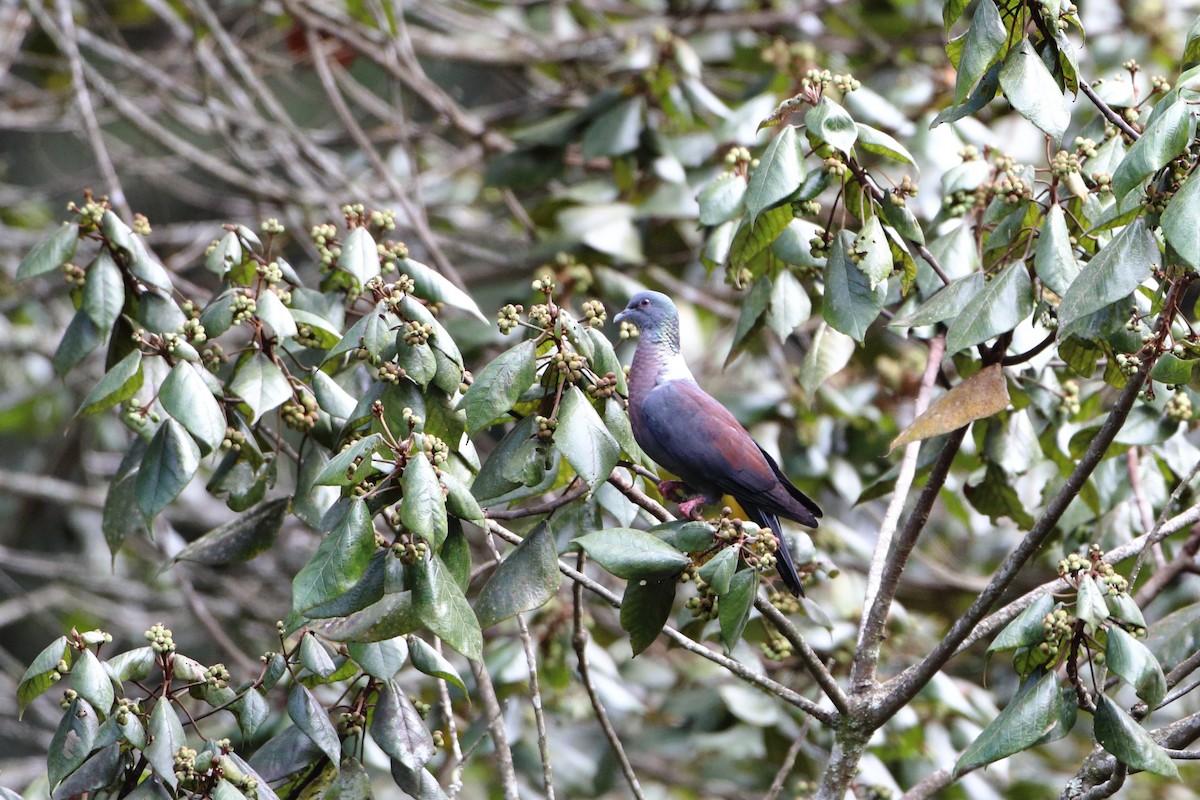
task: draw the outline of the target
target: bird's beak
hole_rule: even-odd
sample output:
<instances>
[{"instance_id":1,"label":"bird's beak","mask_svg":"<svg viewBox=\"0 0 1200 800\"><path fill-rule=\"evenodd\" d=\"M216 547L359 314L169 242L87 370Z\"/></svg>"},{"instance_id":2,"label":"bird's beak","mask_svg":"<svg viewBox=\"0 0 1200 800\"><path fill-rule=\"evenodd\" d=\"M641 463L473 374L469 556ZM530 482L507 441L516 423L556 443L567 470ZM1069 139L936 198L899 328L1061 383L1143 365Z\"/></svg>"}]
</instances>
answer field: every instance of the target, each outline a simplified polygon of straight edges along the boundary
<instances>
[{"instance_id":1,"label":"bird's beak","mask_svg":"<svg viewBox=\"0 0 1200 800\"><path fill-rule=\"evenodd\" d=\"M614 322L620 324L628 315L630 309L623 309L622 311L616 314L613 318Z\"/></svg>"}]
</instances>

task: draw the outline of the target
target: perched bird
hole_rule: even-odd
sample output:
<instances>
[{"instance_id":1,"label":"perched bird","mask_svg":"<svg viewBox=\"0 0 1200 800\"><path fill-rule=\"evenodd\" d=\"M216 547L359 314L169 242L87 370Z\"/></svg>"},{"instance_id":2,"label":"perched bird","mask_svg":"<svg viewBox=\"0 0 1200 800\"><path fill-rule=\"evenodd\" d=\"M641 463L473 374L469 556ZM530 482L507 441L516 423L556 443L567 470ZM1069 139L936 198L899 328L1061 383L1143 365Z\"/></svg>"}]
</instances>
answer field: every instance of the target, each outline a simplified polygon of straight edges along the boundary
<instances>
[{"instance_id":1,"label":"perched bird","mask_svg":"<svg viewBox=\"0 0 1200 800\"><path fill-rule=\"evenodd\" d=\"M779 516L816 528L821 509L790 482L775 461L760 447L731 413L699 386L681 354L678 311L672 301L659 291L639 291L614 319L634 323L641 332L629 375L629 413L636 442L657 464L681 478L679 482L665 481L659 484L665 498L680 488L694 497L678 505L683 517L697 518L699 505L717 503L726 494L733 496L754 523L770 529L779 542L777 569L788 590L799 597L803 592L796 568L780 529Z\"/></svg>"}]
</instances>

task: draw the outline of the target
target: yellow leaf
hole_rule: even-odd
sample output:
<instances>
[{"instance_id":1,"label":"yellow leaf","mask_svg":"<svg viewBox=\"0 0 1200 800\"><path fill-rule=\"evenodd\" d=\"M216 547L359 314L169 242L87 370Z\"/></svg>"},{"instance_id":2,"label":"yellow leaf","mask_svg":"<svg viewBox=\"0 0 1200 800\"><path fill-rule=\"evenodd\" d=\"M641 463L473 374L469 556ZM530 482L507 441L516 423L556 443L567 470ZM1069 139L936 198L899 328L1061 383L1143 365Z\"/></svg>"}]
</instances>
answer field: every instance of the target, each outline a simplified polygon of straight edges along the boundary
<instances>
[{"instance_id":1,"label":"yellow leaf","mask_svg":"<svg viewBox=\"0 0 1200 800\"><path fill-rule=\"evenodd\" d=\"M981 370L949 391L909 425L893 442L889 452L907 444L927 439L956 430L976 420L992 416L1007 408L1010 402L1006 381L1000 364L993 364Z\"/></svg>"}]
</instances>

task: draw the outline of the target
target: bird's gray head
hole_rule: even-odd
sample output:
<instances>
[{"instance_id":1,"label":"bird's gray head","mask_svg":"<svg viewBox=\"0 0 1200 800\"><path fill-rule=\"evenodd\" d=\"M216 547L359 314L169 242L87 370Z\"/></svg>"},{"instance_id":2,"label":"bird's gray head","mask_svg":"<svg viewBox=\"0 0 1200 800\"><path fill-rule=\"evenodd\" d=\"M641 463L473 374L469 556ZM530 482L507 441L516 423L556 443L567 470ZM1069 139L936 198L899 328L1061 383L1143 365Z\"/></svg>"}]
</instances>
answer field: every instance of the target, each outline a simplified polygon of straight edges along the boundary
<instances>
[{"instance_id":1,"label":"bird's gray head","mask_svg":"<svg viewBox=\"0 0 1200 800\"><path fill-rule=\"evenodd\" d=\"M642 337L655 341L660 341L664 339L678 341L679 318L675 305L667 295L656 291L642 291L633 296L624 310L613 317L616 323L627 321L636 325Z\"/></svg>"}]
</instances>

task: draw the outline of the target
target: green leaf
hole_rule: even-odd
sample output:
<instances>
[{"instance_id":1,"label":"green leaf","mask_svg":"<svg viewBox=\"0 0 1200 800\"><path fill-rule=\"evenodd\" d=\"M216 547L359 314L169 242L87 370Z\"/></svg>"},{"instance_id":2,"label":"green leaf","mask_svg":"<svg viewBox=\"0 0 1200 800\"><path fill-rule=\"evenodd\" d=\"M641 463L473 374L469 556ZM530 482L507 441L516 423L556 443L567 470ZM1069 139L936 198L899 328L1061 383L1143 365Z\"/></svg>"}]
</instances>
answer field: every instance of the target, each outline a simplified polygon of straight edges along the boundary
<instances>
[{"instance_id":1,"label":"green leaf","mask_svg":"<svg viewBox=\"0 0 1200 800\"><path fill-rule=\"evenodd\" d=\"M782 270L772 282L770 300L764 322L784 341L802 324L809 319L812 310L810 298L802 285L789 270Z\"/></svg>"},{"instance_id":2,"label":"green leaf","mask_svg":"<svg viewBox=\"0 0 1200 800\"><path fill-rule=\"evenodd\" d=\"M1046 286L1061 298L1065 295L1070 285L1080 273L1080 266L1075 257L1062 207L1056 203L1051 205L1038 238L1034 263L1034 268L1037 275Z\"/></svg>"},{"instance_id":3,"label":"green leaf","mask_svg":"<svg viewBox=\"0 0 1200 800\"><path fill-rule=\"evenodd\" d=\"M79 417L89 416L106 410L132 397L142 386L144 379L141 363L141 351L133 350L110 369L92 389L76 412Z\"/></svg>"},{"instance_id":4,"label":"green leaf","mask_svg":"<svg viewBox=\"0 0 1200 800\"><path fill-rule=\"evenodd\" d=\"M1110 614L1102 592L1093 578L1089 575L1085 575L1080 581L1076 597L1076 617L1085 622L1085 632L1089 635L1094 635L1102 626Z\"/></svg>"},{"instance_id":5,"label":"green leaf","mask_svg":"<svg viewBox=\"0 0 1200 800\"><path fill-rule=\"evenodd\" d=\"M337 671L337 667L326 648L312 635L306 635L301 638L299 653L300 664L310 672L324 679L328 679Z\"/></svg>"},{"instance_id":6,"label":"green leaf","mask_svg":"<svg viewBox=\"0 0 1200 800\"><path fill-rule=\"evenodd\" d=\"M242 260L242 250L240 241L233 231L226 232L213 248L207 255L205 261L205 267L220 277L224 277L233 267L239 265Z\"/></svg>"},{"instance_id":7,"label":"green leaf","mask_svg":"<svg viewBox=\"0 0 1200 800\"><path fill-rule=\"evenodd\" d=\"M368 280L380 274L380 259L376 243L366 228L357 227L348 232L337 260L337 267L355 278L360 288L366 285Z\"/></svg>"},{"instance_id":8,"label":"green leaf","mask_svg":"<svg viewBox=\"0 0 1200 800\"><path fill-rule=\"evenodd\" d=\"M1008 53L999 72L1000 87L1014 109L1049 136L1057 146L1070 123L1070 106L1055 79L1031 44L1028 38L1024 38L1019 46Z\"/></svg>"},{"instance_id":9,"label":"green leaf","mask_svg":"<svg viewBox=\"0 0 1200 800\"><path fill-rule=\"evenodd\" d=\"M1116 619L1137 627L1146 628L1146 622L1141 610L1134 599L1129 594L1118 594L1107 597L1107 602L1110 608L1111 615Z\"/></svg>"},{"instance_id":10,"label":"green leaf","mask_svg":"<svg viewBox=\"0 0 1200 800\"><path fill-rule=\"evenodd\" d=\"M878 217L870 216L863 224L852 245L853 252L858 256L855 266L868 278L870 287L873 291L885 284L892 272L893 264L889 245Z\"/></svg>"},{"instance_id":11,"label":"green leaf","mask_svg":"<svg viewBox=\"0 0 1200 800\"><path fill-rule=\"evenodd\" d=\"M158 398L165 410L188 430L201 446L204 452L211 452L219 448L225 436L227 423L221 406L199 373L197 367L181 360L172 369L160 387Z\"/></svg>"},{"instance_id":12,"label":"green leaf","mask_svg":"<svg viewBox=\"0 0 1200 800\"><path fill-rule=\"evenodd\" d=\"M255 316L260 320L268 325L278 338L289 338L295 336L298 330L295 319L276 293L265 288L257 295Z\"/></svg>"},{"instance_id":13,"label":"green leaf","mask_svg":"<svg viewBox=\"0 0 1200 800\"><path fill-rule=\"evenodd\" d=\"M330 322L319 315L307 310L288 307L288 312L292 317L298 328L305 325L308 329L308 333L316 347L327 350L333 348L342 338L339 330Z\"/></svg>"},{"instance_id":14,"label":"green leaf","mask_svg":"<svg viewBox=\"0 0 1200 800\"><path fill-rule=\"evenodd\" d=\"M324 637L332 641L370 643L383 641L412 632L421 627L422 621L417 614L412 590L384 593L379 600L359 610L343 615L336 615L328 621L312 627ZM320 607L324 616L330 615L335 604Z\"/></svg>"},{"instance_id":15,"label":"green leaf","mask_svg":"<svg viewBox=\"0 0 1200 800\"><path fill-rule=\"evenodd\" d=\"M1148 732L1106 695L1101 694L1097 699L1097 707L1094 718L1094 733L1097 741L1121 762L1134 769L1150 772L1161 776L1178 780L1180 776L1177 767L1159 744L1152 739Z\"/></svg>"},{"instance_id":16,"label":"green leaf","mask_svg":"<svg viewBox=\"0 0 1200 800\"><path fill-rule=\"evenodd\" d=\"M441 788L436 777L427 768L411 769L402 761L392 760L390 771L394 782L405 796L415 800L451 800L450 796Z\"/></svg>"},{"instance_id":17,"label":"green leaf","mask_svg":"<svg viewBox=\"0 0 1200 800\"><path fill-rule=\"evenodd\" d=\"M170 418L164 420L147 447L145 457L137 473L136 486L138 507L148 520L153 518L180 494L199 468L200 454L198 446L182 425Z\"/></svg>"},{"instance_id":18,"label":"green leaf","mask_svg":"<svg viewBox=\"0 0 1200 800\"><path fill-rule=\"evenodd\" d=\"M999 75L1002 64L998 63L986 71L981 80L964 103L945 108L937 114L930 125L931 129L945 123L953 122L976 113L988 105L995 97L1000 87Z\"/></svg>"},{"instance_id":19,"label":"green leaf","mask_svg":"<svg viewBox=\"0 0 1200 800\"><path fill-rule=\"evenodd\" d=\"M984 73L1001 60L1008 37L1008 32L993 0L982 0L978 4L970 26L964 35L962 55L959 61L955 90L955 104L963 103Z\"/></svg>"},{"instance_id":20,"label":"green leaf","mask_svg":"<svg viewBox=\"0 0 1200 800\"><path fill-rule=\"evenodd\" d=\"M465 693L467 689L457 671L450 662L446 659L433 647L423 640L415 636L409 636L407 640L410 650L410 656L414 668L423 673L447 682L455 686Z\"/></svg>"},{"instance_id":21,"label":"green leaf","mask_svg":"<svg viewBox=\"0 0 1200 800\"><path fill-rule=\"evenodd\" d=\"M582 141L582 156L588 159L605 156L617 156L633 151L638 145L643 125L644 100L640 97L632 97L621 101L594 119L584 134Z\"/></svg>"},{"instance_id":22,"label":"green leaf","mask_svg":"<svg viewBox=\"0 0 1200 800\"><path fill-rule=\"evenodd\" d=\"M1032 286L1025 264L1021 261L1014 261L990 281L986 282L980 291L966 303L959 315L950 322L946 343L946 354L953 354L991 339L1001 334L1012 330L1032 312L1034 304Z\"/></svg>"},{"instance_id":23,"label":"green leaf","mask_svg":"<svg viewBox=\"0 0 1200 800\"><path fill-rule=\"evenodd\" d=\"M885 302L887 290L886 284L880 284L872 288L869 279L850 259L849 253L853 246L853 234L843 229L833 241L825 272L825 294L823 311L824 319L831 327L848 335L861 342L870 326L878 316Z\"/></svg>"},{"instance_id":24,"label":"green leaf","mask_svg":"<svg viewBox=\"0 0 1200 800\"><path fill-rule=\"evenodd\" d=\"M715 528L707 522L688 520L674 520L653 526L648 532L659 537L662 541L678 551L685 553L698 553L707 549L712 546L715 540Z\"/></svg>"},{"instance_id":25,"label":"green leaf","mask_svg":"<svg viewBox=\"0 0 1200 800\"><path fill-rule=\"evenodd\" d=\"M1009 517L1023 529L1027 529L1033 525L1033 518L1026 509L1015 489L1011 484L1005 471L998 466L989 466L986 471L983 480L976 484L964 486L964 494L973 507L981 513L987 515L994 525L1001 517Z\"/></svg>"},{"instance_id":26,"label":"green leaf","mask_svg":"<svg viewBox=\"0 0 1200 800\"><path fill-rule=\"evenodd\" d=\"M1039 596L1001 631L987 648L987 653L1007 651L1040 643L1045 637L1043 618L1054 609L1055 602L1052 594L1046 593Z\"/></svg>"},{"instance_id":27,"label":"green leaf","mask_svg":"<svg viewBox=\"0 0 1200 800\"><path fill-rule=\"evenodd\" d=\"M469 313L482 322L490 324L490 320L485 316L471 296L435 270L422 263L408 258L398 261L398 268L412 279L415 285L414 292L416 296L431 302L441 302ZM461 357L456 360L461 364Z\"/></svg>"},{"instance_id":28,"label":"green leaf","mask_svg":"<svg viewBox=\"0 0 1200 800\"><path fill-rule=\"evenodd\" d=\"M723 172L701 190L697 198L700 224L707 226L715 226L734 219L741 214L745 207L744 202L747 191L747 182L741 176L731 172Z\"/></svg>"},{"instance_id":29,"label":"green leaf","mask_svg":"<svg viewBox=\"0 0 1200 800\"><path fill-rule=\"evenodd\" d=\"M329 758L331 763L336 764L340 763L341 751L340 738L326 711L307 688L301 684L295 684L290 691L288 701L288 714L297 727Z\"/></svg>"},{"instance_id":30,"label":"green leaf","mask_svg":"<svg viewBox=\"0 0 1200 800\"><path fill-rule=\"evenodd\" d=\"M470 659L477 661L482 660L482 633L478 620L454 578L436 554L431 555L417 566L413 593L415 607L418 615L427 628L455 650Z\"/></svg>"},{"instance_id":31,"label":"green leaf","mask_svg":"<svg viewBox=\"0 0 1200 800\"><path fill-rule=\"evenodd\" d=\"M969 5L969 0L944 0L942 13L944 29L947 34Z\"/></svg>"},{"instance_id":32,"label":"green leaf","mask_svg":"<svg viewBox=\"0 0 1200 800\"><path fill-rule=\"evenodd\" d=\"M98 731L96 746L101 748L60 784L51 796L51 800L70 800L74 798L87 798L106 795L95 792L112 784L122 775L123 762L120 743L113 741L105 746L106 728L113 729L107 721ZM0 800L22 799L14 793L9 794L7 789L0 789ZM133 715L127 715L132 718L133 724L139 725Z\"/></svg>"},{"instance_id":33,"label":"green leaf","mask_svg":"<svg viewBox=\"0 0 1200 800\"><path fill-rule=\"evenodd\" d=\"M56 373L61 376L65 376L103 342L103 335L86 313L81 310L76 313L64 334L54 355L52 361Z\"/></svg>"},{"instance_id":34,"label":"green leaf","mask_svg":"<svg viewBox=\"0 0 1200 800\"><path fill-rule=\"evenodd\" d=\"M738 558L737 547L726 547L704 564L698 571L699 577L712 586L713 590L719 595L723 595L729 591L731 582L738 564Z\"/></svg>"},{"instance_id":35,"label":"green leaf","mask_svg":"<svg viewBox=\"0 0 1200 800\"><path fill-rule=\"evenodd\" d=\"M77 660L71 668L71 688L91 704L93 708L107 716L115 701L114 688L106 670L94 653L89 649L85 649L80 652Z\"/></svg>"},{"instance_id":36,"label":"green leaf","mask_svg":"<svg viewBox=\"0 0 1200 800\"><path fill-rule=\"evenodd\" d=\"M625 579L660 579L676 575L690 562L689 558L650 533L628 528L612 528L584 535L573 540L610 573Z\"/></svg>"},{"instance_id":37,"label":"green leaf","mask_svg":"<svg viewBox=\"0 0 1200 800\"><path fill-rule=\"evenodd\" d=\"M249 406L252 413L250 423L255 423L263 414L274 409L292 397L292 388L286 377L277 365L263 353L256 353L241 363L230 385L230 390Z\"/></svg>"},{"instance_id":38,"label":"green leaf","mask_svg":"<svg viewBox=\"0 0 1200 800\"><path fill-rule=\"evenodd\" d=\"M826 143L849 156L858 136L858 129L854 120L844 108L826 96L822 96L818 102L806 112L805 121L809 136Z\"/></svg>"},{"instance_id":39,"label":"green leaf","mask_svg":"<svg viewBox=\"0 0 1200 800\"><path fill-rule=\"evenodd\" d=\"M604 425L603 421L579 388L571 385L563 394L554 441L555 446L579 476L593 489L608 479L620 456L620 447Z\"/></svg>"},{"instance_id":40,"label":"green leaf","mask_svg":"<svg viewBox=\"0 0 1200 800\"><path fill-rule=\"evenodd\" d=\"M293 610L300 613L333 600L346 593L363 577L375 548L374 528L365 502L360 497L351 498L346 510L328 536L323 539L315 553L293 581Z\"/></svg>"},{"instance_id":41,"label":"green leaf","mask_svg":"<svg viewBox=\"0 0 1200 800\"><path fill-rule=\"evenodd\" d=\"M347 421L352 415L357 404L356 400L330 376L319 369L312 373L311 383L313 394L321 409L333 417Z\"/></svg>"},{"instance_id":42,"label":"green leaf","mask_svg":"<svg viewBox=\"0 0 1200 800\"><path fill-rule=\"evenodd\" d=\"M370 725L371 737L387 755L413 769L421 768L432 759L436 752L433 738L421 715L406 693L393 681L389 680L379 693Z\"/></svg>"},{"instance_id":43,"label":"green leaf","mask_svg":"<svg viewBox=\"0 0 1200 800\"><path fill-rule=\"evenodd\" d=\"M480 591L474 606L479 625L485 629L514 616L540 607L554 597L562 583L554 534L546 522L538 524L508 556L498 564L492 575Z\"/></svg>"},{"instance_id":44,"label":"green leaf","mask_svg":"<svg viewBox=\"0 0 1200 800\"><path fill-rule=\"evenodd\" d=\"M820 386L829 378L842 370L847 365L855 350L855 343L853 339L832 328L825 323L821 323L814 334L811 346L806 354L800 370L799 379L801 388L810 404Z\"/></svg>"},{"instance_id":45,"label":"green leaf","mask_svg":"<svg viewBox=\"0 0 1200 800\"><path fill-rule=\"evenodd\" d=\"M522 342L498 356L478 373L459 404L459 408L466 412L468 431L473 434L486 427L513 408L521 394L531 386L536 378L536 346L533 339Z\"/></svg>"},{"instance_id":46,"label":"green leaf","mask_svg":"<svg viewBox=\"0 0 1200 800\"><path fill-rule=\"evenodd\" d=\"M764 275L755 281L741 303L741 310L737 322L729 352L725 360L726 366L742 352L748 335L756 328L759 321L767 309L770 299L772 284L771 278Z\"/></svg>"},{"instance_id":47,"label":"green leaf","mask_svg":"<svg viewBox=\"0 0 1200 800\"><path fill-rule=\"evenodd\" d=\"M1133 688L1139 698L1146 702L1151 709L1156 708L1166 695L1167 688L1165 675L1158 661L1147 647L1119 626L1112 626L1107 630L1106 661L1109 669Z\"/></svg>"},{"instance_id":48,"label":"green leaf","mask_svg":"<svg viewBox=\"0 0 1200 800\"><path fill-rule=\"evenodd\" d=\"M1195 125L1189 102L1181 97L1173 100L1164 99L1161 104L1169 104L1162 108L1156 106L1154 114L1142 135L1132 145L1112 175L1112 185L1115 198L1119 204L1131 190L1141 185L1145 179L1165 166L1184 151L1193 136Z\"/></svg>"},{"instance_id":49,"label":"green leaf","mask_svg":"<svg viewBox=\"0 0 1200 800\"><path fill-rule=\"evenodd\" d=\"M382 434L374 433L361 439L342 450L325 464L314 480L316 486L348 486L358 481L372 469L371 464L373 456L383 443ZM352 479L346 475L351 467L361 456L362 460Z\"/></svg>"},{"instance_id":50,"label":"green leaf","mask_svg":"<svg viewBox=\"0 0 1200 800\"><path fill-rule=\"evenodd\" d=\"M125 302L125 289L123 276L120 268L115 262L107 249L102 249L87 270L86 282L82 292L81 309L95 324L100 331L106 335L119 317Z\"/></svg>"},{"instance_id":51,"label":"green leaf","mask_svg":"<svg viewBox=\"0 0 1200 800\"><path fill-rule=\"evenodd\" d=\"M407 462L402 477L403 497L400 509L400 518L406 528L425 539L435 551L439 551L446 538L448 530L445 498L436 473L426 454L419 451Z\"/></svg>"},{"instance_id":52,"label":"green leaf","mask_svg":"<svg viewBox=\"0 0 1200 800\"><path fill-rule=\"evenodd\" d=\"M61 660L70 666L72 652L66 637L62 636L56 639L36 656L19 681L16 693L18 704L18 720L22 716L24 711L32 701L56 684L62 677L56 668Z\"/></svg>"},{"instance_id":53,"label":"green leaf","mask_svg":"<svg viewBox=\"0 0 1200 800\"><path fill-rule=\"evenodd\" d=\"M203 535L190 543L174 557L174 561L188 561L214 566L249 560L266 551L274 544L276 537L289 508L290 498L282 497L261 504Z\"/></svg>"},{"instance_id":54,"label":"green leaf","mask_svg":"<svg viewBox=\"0 0 1200 800\"><path fill-rule=\"evenodd\" d=\"M99 720L96 712L84 698L78 696L70 704L64 713L59 725L51 741L47 761L48 777L50 786L54 787L82 764L92 752L99 727Z\"/></svg>"},{"instance_id":55,"label":"green leaf","mask_svg":"<svg viewBox=\"0 0 1200 800\"><path fill-rule=\"evenodd\" d=\"M965 771L989 764L1029 748L1063 724L1064 704L1056 674L1052 671L1038 677L1026 679L1014 698L961 755L954 768L954 774L959 775Z\"/></svg>"},{"instance_id":56,"label":"green leaf","mask_svg":"<svg viewBox=\"0 0 1200 800\"><path fill-rule=\"evenodd\" d=\"M1161 214L1160 223L1164 237L1167 242L1187 265L1194 269L1200 268L1200 219L1200 170L1194 169L1180 188L1170 199L1165 211Z\"/></svg>"},{"instance_id":57,"label":"green leaf","mask_svg":"<svg viewBox=\"0 0 1200 800\"><path fill-rule=\"evenodd\" d=\"M729 257L735 267L755 266L759 268L753 271L758 272L762 270L760 256L781 236L793 219L793 210L790 203L785 203L762 212L752 225L746 219L738 229L731 247Z\"/></svg>"},{"instance_id":58,"label":"green leaf","mask_svg":"<svg viewBox=\"0 0 1200 800\"><path fill-rule=\"evenodd\" d=\"M407 661L409 649L406 640L398 637L387 641L348 644L347 649L350 656L367 674L379 681L390 681Z\"/></svg>"},{"instance_id":59,"label":"green leaf","mask_svg":"<svg viewBox=\"0 0 1200 800\"><path fill-rule=\"evenodd\" d=\"M935 324L957 316L963 309L968 300L980 294L985 284L983 273L974 272L945 286L909 314L896 318L888 324L893 327L917 327Z\"/></svg>"},{"instance_id":60,"label":"green leaf","mask_svg":"<svg viewBox=\"0 0 1200 800\"><path fill-rule=\"evenodd\" d=\"M745 194L744 203L752 224L760 213L790 197L805 178L805 167L795 129L792 125L784 125L777 136L770 142L751 176Z\"/></svg>"},{"instance_id":61,"label":"green leaf","mask_svg":"<svg viewBox=\"0 0 1200 800\"><path fill-rule=\"evenodd\" d=\"M865 124L856 122L857 134L857 140L856 147L869 153L896 161L916 166L915 159L901 143L889 134Z\"/></svg>"},{"instance_id":62,"label":"green leaf","mask_svg":"<svg viewBox=\"0 0 1200 800\"><path fill-rule=\"evenodd\" d=\"M722 640L727 652L732 651L741 638L748 620L758 586L758 573L751 569L745 569L734 574L730 583L729 591L719 596L718 609L718 617Z\"/></svg>"},{"instance_id":63,"label":"green leaf","mask_svg":"<svg viewBox=\"0 0 1200 800\"><path fill-rule=\"evenodd\" d=\"M16 278L18 282L59 269L73 258L79 238L80 226L65 221L56 231L33 247L20 263L17 269Z\"/></svg>"},{"instance_id":64,"label":"green leaf","mask_svg":"<svg viewBox=\"0 0 1200 800\"><path fill-rule=\"evenodd\" d=\"M1195 361L1181 359L1170 353L1164 353L1155 364L1150 373L1152 379L1168 385L1186 385L1190 381Z\"/></svg>"},{"instance_id":65,"label":"green leaf","mask_svg":"<svg viewBox=\"0 0 1200 800\"><path fill-rule=\"evenodd\" d=\"M151 741L142 753L160 779L173 789L179 784L174 771L174 757L179 748L186 744L186 735L169 699L159 698L150 714L146 730Z\"/></svg>"},{"instance_id":66,"label":"green leaf","mask_svg":"<svg viewBox=\"0 0 1200 800\"><path fill-rule=\"evenodd\" d=\"M1139 217L1123 229L1090 260L1063 296L1058 311L1060 341L1071 332L1063 332L1070 324L1127 297L1151 275L1155 263L1159 261L1158 246L1143 217Z\"/></svg>"},{"instance_id":67,"label":"green leaf","mask_svg":"<svg viewBox=\"0 0 1200 800\"><path fill-rule=\"evenodd\" d=\"M657 581L642 579L629 581L626 586L620 611L621 628L630 634L630 643L634 657L644 651L658 636L670 616L678 584L675 578Z\"/></svg>"}]
</instances>

